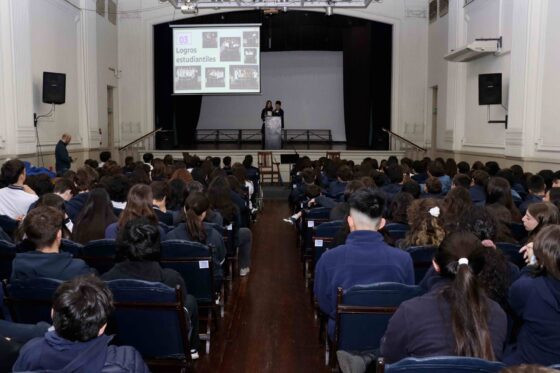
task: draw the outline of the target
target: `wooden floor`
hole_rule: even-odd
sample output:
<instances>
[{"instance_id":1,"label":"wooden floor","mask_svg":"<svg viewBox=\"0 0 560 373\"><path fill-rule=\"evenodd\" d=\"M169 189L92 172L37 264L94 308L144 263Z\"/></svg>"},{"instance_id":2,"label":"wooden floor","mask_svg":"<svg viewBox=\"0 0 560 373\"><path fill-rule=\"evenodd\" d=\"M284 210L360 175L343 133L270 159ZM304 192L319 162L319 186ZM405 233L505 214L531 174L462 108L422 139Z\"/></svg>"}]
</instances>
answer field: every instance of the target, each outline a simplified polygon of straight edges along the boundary
<instances>
[{"instance_id":1,"label":"wooden floor","mask_svg":"<svg viewBox=\"0 0 560 373\"><path fill-rule=\"evenodd\" d=\"M253 246L251 272L247 278L238 282L236 298L227 305L225 318L221 320L219 331L214 336L211 354L200 358L195 364L196 372L258 373L275 372L330 372L323 364L324 353L318 341L318 326L314 319L309 296L304 284L301 264L299 260L299 253L295 246L295 232L290 225L282 222L282 218L289 215L288 202L267 200L263 212L259 215L258 222L253 225Z\"/></svg>"}]
</instances>

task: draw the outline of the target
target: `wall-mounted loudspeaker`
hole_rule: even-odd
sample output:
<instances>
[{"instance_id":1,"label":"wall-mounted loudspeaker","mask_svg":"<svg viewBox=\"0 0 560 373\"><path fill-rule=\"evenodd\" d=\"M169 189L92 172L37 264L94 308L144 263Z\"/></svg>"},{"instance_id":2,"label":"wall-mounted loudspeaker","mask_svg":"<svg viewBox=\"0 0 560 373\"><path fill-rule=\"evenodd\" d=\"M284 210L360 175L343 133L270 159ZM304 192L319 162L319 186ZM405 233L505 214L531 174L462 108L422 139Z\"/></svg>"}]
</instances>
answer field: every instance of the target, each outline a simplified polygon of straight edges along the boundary
<instances>
[{"instance_id":1,"label":"wall-mounted loudspeaker","mask_svg":"<svg viewBox=\"0 0 560 373\"><path fill-rule=\"evenodd\" d=\"M496 73L492 74L479 74L479 105L498 105L502 103L502 73Z\"/></svg>"},{"instance_id":2,"label":"wall-mounted loudspeaker","mask_svg":"<svg viewBox=\"0 0 560 373\"><path fill-rule=\"evenodd\" d=\"M65 89L66 75L59 73L43 72L43 101L44 103L61 105L65 103Z\"/></svg>"}]
</instances>

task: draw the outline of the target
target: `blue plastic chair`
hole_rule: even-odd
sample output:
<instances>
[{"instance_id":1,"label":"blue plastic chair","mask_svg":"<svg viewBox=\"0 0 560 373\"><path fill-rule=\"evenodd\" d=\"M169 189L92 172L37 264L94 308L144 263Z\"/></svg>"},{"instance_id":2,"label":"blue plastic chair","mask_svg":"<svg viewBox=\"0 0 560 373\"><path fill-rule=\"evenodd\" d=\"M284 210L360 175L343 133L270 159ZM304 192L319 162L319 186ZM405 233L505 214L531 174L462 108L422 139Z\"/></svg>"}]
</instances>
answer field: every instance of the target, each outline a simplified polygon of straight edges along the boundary
<instances>
[{"instance_id":1,"label":"blue plastic chair","mask_svg":"<svg viewBox=\"0 0 560 373\"><path fill-rule=\"evenodd\" d=\"M406 224L396 223L390 223L386 225L385 225L384 229L388 234L388 235L396 241L400 239L404 239L410 227Z\"/></svg>"},{"instance_id":2,"label":"blue plastic chair","mask_svg":"<svg viewBox=\"0 0 560 373\"><path fill-rule=\"evenodd\" d=\"M413 246L405 249L411 255L413 262L415 274L415 283L418 284L424 277L429 268L432 266L432 261L436 248L433 246Z\"/></svg>"},{"instance_id":3,"label":"blue plastic chair","mask_svg":"<svg viewBox=\"0 0 560 373\"><path fill-rule=\"evenodd\" d=\"M0 280L10 279L12 270L12 262L15 256L16 252L16 245L8 241L0 240Z\"/></svg>"},{"instance_id":4,"label":"blue plastic chair","mask_svg":"<svg viewBox=\"0 0 560 373\"><path fill-rule=\"evenodd\" d=\"M184 297L183 290L179 286L172 288L163 284L138 280L114 280L106 282L113 294L115 310L110 320L108 330L116 334L115 343L122 345L129 345L135 347L142 355L147 363L152 367L160 365L172 365L188 369L191 361L188 336L189 332L187 317L184 308Z\"/></svg>"},{"instance_id":5,"label":"blue plastic chair","mask_svg":"<svg viewBox=\"0 0 560 373\"><path fill-rule=\"evenodd\" d=\"M52 299L54 292L63 281L49 278L36 278L28 280L17 280L5 285L4 292L5 294L4 301L10 312L13 321L20 323L34 324L41 321L52 323L51 317Z\"/></svg>"},{"instance_id":6,"label":"blue plastic chair","mask_svg":"<svg viewBox=\"0 0 560 373\"><path fill-rule=\"evenodd\" d=\"M523 256L519 251L523 245L501 242L496 243L496 247L504 253L508 260L516 265L520 268L524 267L526 264L523 258Z\"/></svg>"},{"instance_id":7,"label":"blue plastic chair","mask_svg":"<svg viewBox=\"0 0 560 373\"><path fill-rule=\"evenodd\" d=\"M390 318L402 302L423 294L424 290L417 286L386 282L367 285L357 285L345 290L338 288L335 324L335 339L333 343L334 351L340 350L351 351L371 351L379 348L381 339L385 333Z\"/></svg>"},{"instance_id":8,"label":"blue plastic chair","mask_svg":"<svg viewBox=\"0 0 560 373\"><path fill-rule=\"evenodd\" d=\"M379 358L377 362L376 373L394 373L403 372L426 373L470 373L474 372L483 373L498 373L502 369L506 367L504 363L493 361L489 361L481 359L468 357L445 356L443 357L407 358L393 364L384 365L383 358Z\"/></svg>"},{"instance_id":9,"label":"blue plastic chair","mask_svg":"<svg viewBox=\"0 0 560 373\"><path fill-rule=\"evenodd\" d=\"M115 240L111 239L92 240L83 247L81 258L91 267L96 269L100 275L110 270L115 265L116 249L116 245Z\"/></svg>"},{"instance_id":10,"label":"blue plastic chair","mask_svg":"<svg viewBox=\"0 0 560 373\"><path fill-rule=\"evenodd\" d=\"M206 352L210 353L211 330L213 319L217 327L217 322L216 288L215 283L211 248L197 242L186 241L182 240L169 240L162 242L160 263L162 267L172 269L180 273L184 280L188 293L196 297L199 308L200 319L206 321L206 333L201 338L206 341Z\"/></svg>"}]
</instances>

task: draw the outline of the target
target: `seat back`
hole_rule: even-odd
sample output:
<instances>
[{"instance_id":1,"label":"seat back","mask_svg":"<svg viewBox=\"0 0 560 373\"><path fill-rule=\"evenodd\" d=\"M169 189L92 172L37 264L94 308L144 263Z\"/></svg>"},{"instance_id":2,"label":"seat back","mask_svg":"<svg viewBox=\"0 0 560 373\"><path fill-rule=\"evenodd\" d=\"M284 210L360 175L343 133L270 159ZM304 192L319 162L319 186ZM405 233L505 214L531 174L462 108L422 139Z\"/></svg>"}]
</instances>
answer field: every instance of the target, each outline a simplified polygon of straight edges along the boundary
<instances>
[{"instance_id":1,"label":"seat back","mask_svg":"<svg viewBox=\"0 0 560 373\"><path fill-rule=\"evenodd\" d=\"M5 296L4 301L10 311L13 322L32 324L42 321L52 323L51 315L52 297L55 291L62 281L48 278L36 278L28 280L19 280L13 281L5 286Z\"/></svg>"},{"instance_id":2,"label":"seat back","mask_svg":"<svg viewBox=\"0 0 560 373\"><path fill-rule=\"evenodd\" d=\"M487 373L496 373L505 367L505 364L495 361L489 361L481 359L468 357L445 356L441 357L407 358L393 364L386 365L382 362L382 358L378 359L377 368L376 373L383 373L412 372L419 373L468 373L472 372Z\"/></svg>"},{"instance_id":3,"label":"seat back","mask_svg":"<svg viewBox=\"0 0 560 373\"><path fill-rule=\"evenodd\" d=\"M385 225L384 229L388 234L390 237L396 241L400 239L404 239L410 227L406 224L396 223L390 223L386 225Z\"/></svg>"},{"instance_id":4,"label":"seat back","mask_svg":"<svg viewBox=\"0 0 560 373\"><path fill-rule=\"evenodd\" d=\"M415 283L418 284L424 277L429 268L432 266L432 260L436 249L435 246L413 246L405 249L411 255L413 262L415 274Z\"/></svg>"},{"instance_id":5,"label":"seat back","mask_svg":"<svg viewBox=\"0 0 560 373\"><path fill-rule=\"evenodd\" d=\"M317 207L319 208L307 209L302 210L301 238L302 247L301 248L303 253L310 253L313 247L311 239L312 239L313 229L316 226L324 222L328 222L330 215L330 208L322 207Z\"/></svg>"},{"instance_id":6,"label":"seat back","mask_svg":"<svg viewBox=\"0 0 560 373\"><path fill-rule=\"evenodd\" d=\"M110 321L109 330L116 332L116 342L121 345L130 345L136 348L144 358L171 357L190 359L190 350L188 342L188 327L186 315L184 308L184 299L183 290L178 286L174 289L163 284L138 280L113 280L106 283L113 293L115 309Z\"/></svg>"},{"instance_id":7,"label":"seat back","mask_svg":"<svg viewBox=\"0 0 560 373\"><path fill-rule=\"evenodd\" d=\"M380 341L384 334L390 318L402 302L423 294L424 290L420 287L388 282L365 285L358 285L344 291L339 287L337 297L335 335L335 350L358 351L374 350L380 347Z\"/></svg>"},{"instance_id":8,"label":"seat back","mask_svg":"<svg viewBox=\"0 0 560 373\"><path fill-rule=\"evenodd\" d=\"M116 244L114 239L102 239L91 241L82 248L82 259L91 267L96 269L101 274L105 273L114 266L116 254Z\"/></svg>"},{"instance_id":9,"label":"seat back","mask_svg":"<svg viewBox=\"0 0 560 373\"><path fill-rule=\"evenodd\" d=\"M18 226L18 221L15 220L5 215L0 215L0 226L6 234L13 238L15 232Z\"/></svg>"},{"instance_id":10,"label":"seat back","mask_svg":"<svg viewBox=\"0 0 560 373\"><path fill-rule=\"evenodd\" d=\"M83 245L73 241L65 239L62 239L61 245L60 247L60 251L65 252L67 252L71 254L75 257L79 257L82 255Z\"/></svg>"},{"instance_id":11,"label":"seat back","mask_svg":"<svg viewBox=\"0 0 560 373\"><path fill-rule=\"evenodd\" d=\"M12 262L15 256L16 252L16 246L12 243L4 240L0 240L0 281L5 279L9 279L11 277L12 267Z\"/></svg>"},{"instance_id":12,"label":"seat back","mask_svg":"<svg viewBox=\"0 0 560 373\"><path fill-rule=\"evenodd\" d=\"M260 170L265 169L271 169L273 165L272 152L258 152L258 167Z\"/></svg>"},{"instance_id":13,"label":"seat back","mask_svg":"<svg viewBox=\"0 0 560 373\"><path fill-rule=\"evenodd\" d=\"M338 220L336 221L324 222L318 225L313 227L312 235L312 239L314 250L313 263L316 264L319 259L324 252L329 249L333 248L334 242L337 235L343 225L343 221Z\"/></svg>"},{"instance_id":14,"label":"seat back","mask_svg":"<svg viewBox=\"0 0 560 373\"><path fill-rule=\"evenodd\" d=\"M508 260L516 265L520 268L524 267L526 263L525 262L522 255L519 251L523 245L501 242L496 243L496 247L504 253Z\"/></svg>"},{"instance_id":15,"label":"seat back","mask_svg":"<svg viewBox=\"0 0 560 373\"><path fill-rule=\"evenodd\" d=\"M213 269L212 252L211 248L202 244L195 242L180 240L169 240L162 242L160 263L162 267L173 269L180 273L184 280L188 293L194 296L199 302L210 303L214 301L215 290Z\"/></svg>"}]
</instances>

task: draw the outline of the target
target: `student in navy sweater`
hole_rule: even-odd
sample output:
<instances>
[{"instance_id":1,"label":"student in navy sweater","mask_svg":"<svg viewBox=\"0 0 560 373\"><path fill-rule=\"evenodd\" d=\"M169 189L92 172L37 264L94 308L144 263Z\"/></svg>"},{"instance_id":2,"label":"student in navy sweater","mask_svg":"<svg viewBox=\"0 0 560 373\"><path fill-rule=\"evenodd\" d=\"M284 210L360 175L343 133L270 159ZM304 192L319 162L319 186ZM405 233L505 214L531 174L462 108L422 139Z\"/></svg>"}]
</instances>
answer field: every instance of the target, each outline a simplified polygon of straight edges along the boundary
<instances>
[{"instance_id":1,"label":"student in navy sweater","mask_svg":"<svg viewBox=\"0 0 560 373\"><path fill-rule=\"evenodd\" d=\"M500 360L507 332L507 317L498 304L487 297L477 279L477 275L484 267L484 248L476 236L467 232L455 232L446 237L437 250L433 262L433 267L439 275L439 280L434 282L429 292L422 296L403 302L391 319L381 343L380 354L389 362L394 362L407 357L448 356L459 356L476 357L488 360Z\"/></svg>"},{"instance_id":2,"label":"student in navy sweater","mask_svg":"<svg viewBox=\"0 0 560 373\"><path fill-rule=\"evenodd\" d=\"M329 316L329 334L333 336L337 287L346 289L358 284L369 284L379 282L395 282L407 284L414 284L414 273L412 259L408 253L389 246L383 240L383 236L377 231L384 226L385 221L382 217L385 205L385 198L380 190L362 189L355 192L349 199L350 212L347 221L351 232L348 236L345 244L328 251L322 255L316 266L315 273L314 292L318 300L321 310Z\"/></svg>"},{"instance_id":3,"label":"student in navy sweater","mask_svg":"<svg viewBox=\"0 0 560 373\"><path fill-rule=\"evenodd\" d=\"M537 263L532 274L528 268L524 270L520 278L512 285L509 295L509 301L513 310L523 323L517 339L517 343L506 350L505 363L509 365L517 365L523 363L549 365L560 363L560 225L549 225L541 230L534 241L533 252Z\"/></svg>"}]
</instances>

